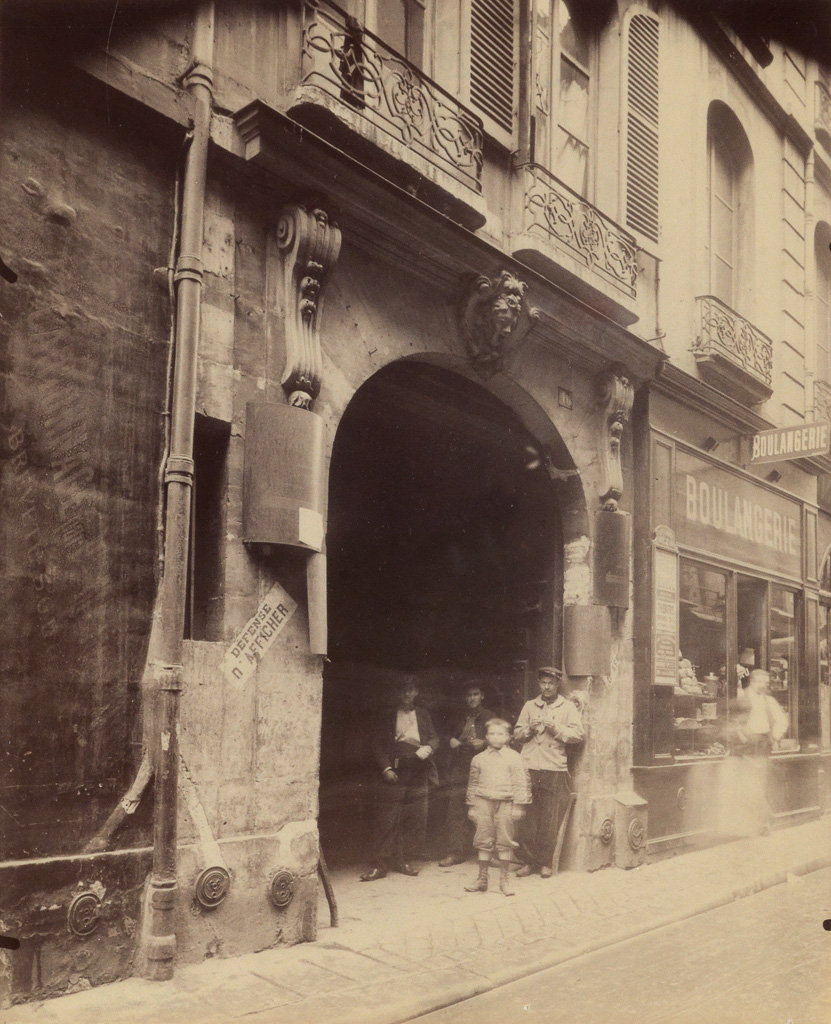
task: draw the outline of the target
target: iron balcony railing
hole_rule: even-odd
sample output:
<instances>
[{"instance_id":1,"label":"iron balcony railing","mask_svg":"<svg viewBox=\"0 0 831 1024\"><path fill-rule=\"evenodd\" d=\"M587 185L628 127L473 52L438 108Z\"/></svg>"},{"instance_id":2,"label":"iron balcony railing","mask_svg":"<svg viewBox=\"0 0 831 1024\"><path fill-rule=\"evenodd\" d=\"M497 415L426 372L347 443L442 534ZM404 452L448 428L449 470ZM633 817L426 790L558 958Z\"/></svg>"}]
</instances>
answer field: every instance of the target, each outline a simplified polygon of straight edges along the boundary
<instances>
[{"instance_id":1,"label":"iron balcony railing","mask_svg":"<svg viewBox=\"0 0 831 1024\"><path fill-rule=\"evenodd\" d=\"M329 0L303 0L301 85L314 87L345 104L367 122L477 192L481 192L483 127L480 119L408 61Z\"/></svg>"},{"instance_id":2,"label":"iron balcony railing","mask_svg":"<svg viewBox=\"0 0 831 1024\"><path fill-rule=\"evenodd\" d=\"M773 344L767 336L715 296L708 295L696 297L699 308L699 332L693 350L698 360L718 356L742 370L760 384L770 389L772 378L773 356Z\"/></svg>"},{"instance_id":3,"label":"iron balcony railing","mask_svg":"<svg viewBox=\"0 0 831 1024\"><path fill-rule=\"evenodd\" d=\"M538 164L528 164L521 169L524 177L523 233L538 237L566 251L593 271L632 297L636 296L638 269L637 257L638 247L633 237L617 224Z\"/></svg>"},{"instance_id":4,"label":"iron balcony railing","mask_svg":"<svg viewBox=\"0 0 831 1024\"><path fill-rule=\"evenodd\" d=\"M821 379L814 379L814 414L817 419L827 419L831 420L831 383Z\"/></svg>"}]
</instances>

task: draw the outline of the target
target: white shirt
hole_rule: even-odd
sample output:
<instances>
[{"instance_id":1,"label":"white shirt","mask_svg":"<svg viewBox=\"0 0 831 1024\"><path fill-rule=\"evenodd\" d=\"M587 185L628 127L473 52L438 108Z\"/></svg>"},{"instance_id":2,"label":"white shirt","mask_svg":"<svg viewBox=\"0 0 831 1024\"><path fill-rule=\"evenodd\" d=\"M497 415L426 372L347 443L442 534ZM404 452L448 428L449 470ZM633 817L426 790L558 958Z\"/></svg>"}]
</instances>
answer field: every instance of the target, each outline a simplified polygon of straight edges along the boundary
<instances>
[{"instance_id":1,"label":"white shirt","mask_svg":"<svg viewBox=\"0 0 831 1024\"><path fill-rule=\"evenodd\" d=\"M397 712L395 742L412 742L420 746L421 742L420 737L416 713L415 709L408 711L400 709Z\"/></svg>"}]
</instances>

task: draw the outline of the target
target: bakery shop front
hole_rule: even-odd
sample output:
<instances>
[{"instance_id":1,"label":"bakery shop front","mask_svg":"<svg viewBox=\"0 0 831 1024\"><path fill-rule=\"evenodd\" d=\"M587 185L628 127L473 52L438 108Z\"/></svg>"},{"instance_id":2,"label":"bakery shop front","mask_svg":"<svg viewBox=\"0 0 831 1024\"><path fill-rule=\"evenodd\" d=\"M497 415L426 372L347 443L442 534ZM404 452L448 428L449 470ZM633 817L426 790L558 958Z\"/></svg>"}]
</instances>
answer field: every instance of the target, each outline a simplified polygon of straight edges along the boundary
<instances>
[{"instance_id":1,"label":"bakery shop front","mask_svg":"<svg viewBox=\"0 0 831 1024\"><path fill-rule=\"evenodd\" d=\"M790 476L805 485L798 495L654 427L649 432L649 506L641 517L636 576L641 582L635 734L635 790L648 801L650 854L654 856L717 840L718 798L728 751L727 739L742 679L755 667L770 672L770 691L788 716L788 731L772 752L768 795L778 826L821 812L822 773L818 631L820 627L816 505L810 501L812 476L793 470Z\"/></svg>"}]
</instances>

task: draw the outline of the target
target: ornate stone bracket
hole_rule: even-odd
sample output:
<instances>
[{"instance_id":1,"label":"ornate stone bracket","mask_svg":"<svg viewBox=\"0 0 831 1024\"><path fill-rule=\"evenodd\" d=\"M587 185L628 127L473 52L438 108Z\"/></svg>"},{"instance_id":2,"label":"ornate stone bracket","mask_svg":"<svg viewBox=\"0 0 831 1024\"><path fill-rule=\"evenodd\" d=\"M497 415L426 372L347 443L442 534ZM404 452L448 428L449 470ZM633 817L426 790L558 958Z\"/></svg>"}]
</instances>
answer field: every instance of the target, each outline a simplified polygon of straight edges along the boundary
<instances>
[{"instance_id":1,"label":"ornate stone bracket","mask_svg":"<svg viewBox=\"0 0 831 1024\"><path fill-rule=\"evenodd\" d=\"M324 286L337 261L341 243L341 231L330 219L329 214L316 203L284 205L278 216L276 240L282 262L285 317L286 363L281 382L291 405L309 408L319 393L321 384L321 360L319 330Z\"/></svg>"},{"instance_id":2,"label":"ornate stone bracket","mask_svg":"<svg viewBox=\"0 0 831 1024\"><path fill-rule=\"evenodd\" d=\"M468 355L477 371L484 377L489 377L503 369L507 360L516 350L539 315L538 310L528 306L525 298L528 285L504 269L496 280L483 275L466 281L460 304L460 327Z\"/></svg>"},{"instance_id":3,"label":"ornate stone bracket","mask_svg":"<svg viewBox=\"0 0 831 1024\"><path fill-rule=\"evenodd\" d=\"M598 402L605 406L606 418L604 434L608 431L600 447L602 466L602 490L599 496L605 511L616 511L623 492L623 486L620 451L623 432L631 411L634 399L634 389L622 364L617 364L598 380Z\"/></svg>"}]
</instances>

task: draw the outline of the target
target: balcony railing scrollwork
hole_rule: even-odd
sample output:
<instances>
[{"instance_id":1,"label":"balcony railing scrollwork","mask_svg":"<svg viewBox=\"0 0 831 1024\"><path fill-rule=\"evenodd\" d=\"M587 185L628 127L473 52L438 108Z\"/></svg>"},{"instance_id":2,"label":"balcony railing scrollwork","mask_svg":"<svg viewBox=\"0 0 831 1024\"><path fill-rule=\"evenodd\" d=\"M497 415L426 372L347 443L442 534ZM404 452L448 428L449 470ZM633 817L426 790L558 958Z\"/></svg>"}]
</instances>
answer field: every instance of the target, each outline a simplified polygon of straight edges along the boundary
<instances>
[{"instance_id":1,"label":"balcony railing scrollwork","mask_svg":"<svg viewBox=\"0 0 831 1024\"><path fill-rule=\"evenodd\" d=\"M329 0L303 0L303 16L301 85L314 87L345 104L371 125L477 192L481 192L483 129L481 120L408 61Z\"/></svg>"},{"instance_id":2,"label":"balcony railing scrollwork","mask_svg":"<svg viewBox=\"0 0 831 1024\"><path fill-rule=\"evenodd\" d=\"M766 400L772 392L773 344L766 335L715 296L697 296L699 311L699 327L693 350L697 362L704 375L713 374L716 378L715 383L729 391L735 390L754 404Z\"/></svg>"},{"instance_id":3,"label":"balcony railing scrollwork","mask_svg":"<svg viewBox=\"0 0 831 1024\"><path fill-rule=\"evenodd\" d=\"M637 245L634 239L617 224L539 165L529 164L522 169L525 176L523 222L523 232L540 237L557 247L564 249L587 267L594 271L631 296L635 298L638 274Z\"/></svg>"}]
</instances>

